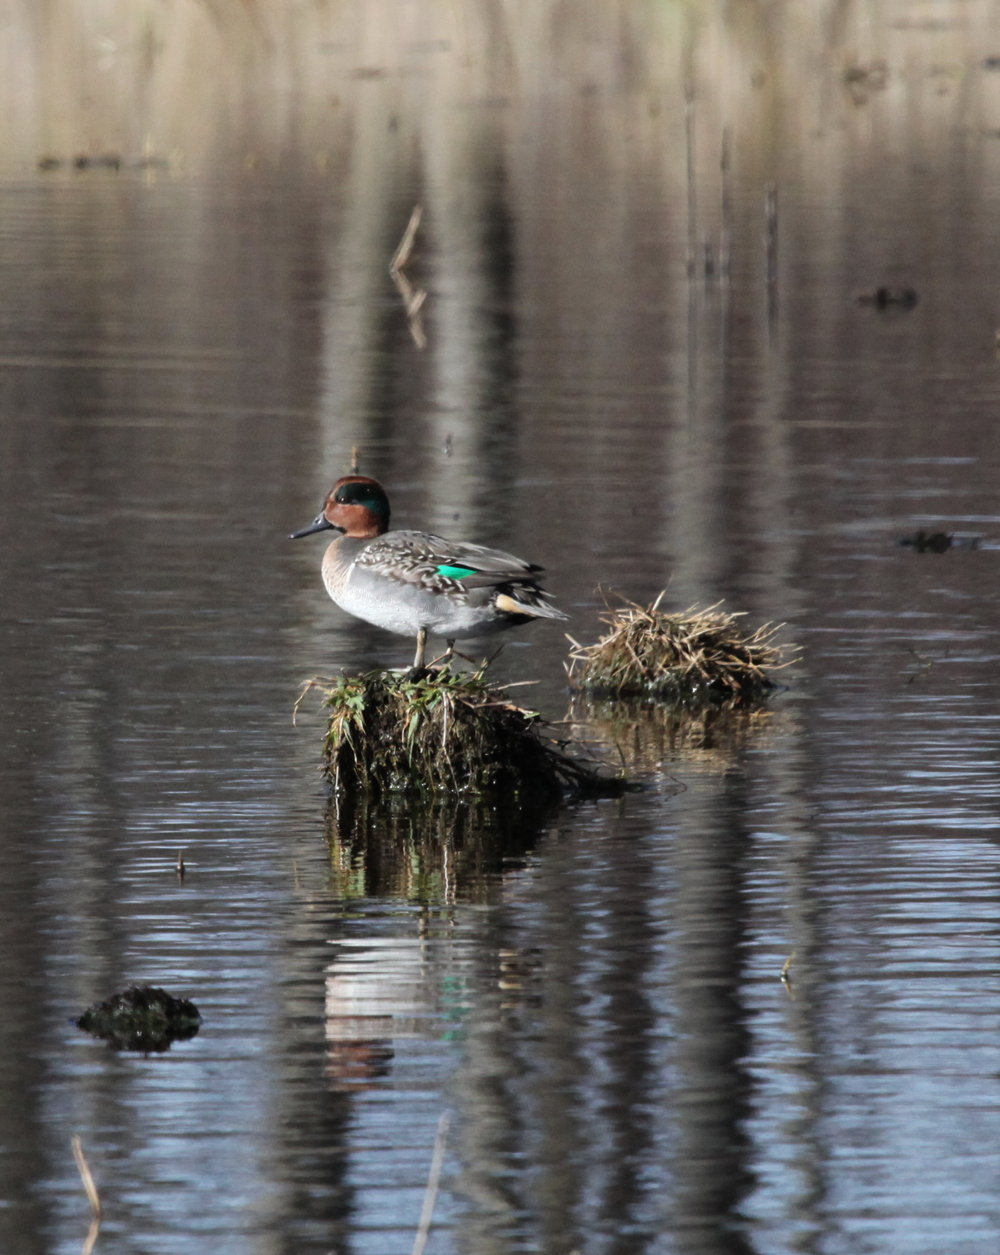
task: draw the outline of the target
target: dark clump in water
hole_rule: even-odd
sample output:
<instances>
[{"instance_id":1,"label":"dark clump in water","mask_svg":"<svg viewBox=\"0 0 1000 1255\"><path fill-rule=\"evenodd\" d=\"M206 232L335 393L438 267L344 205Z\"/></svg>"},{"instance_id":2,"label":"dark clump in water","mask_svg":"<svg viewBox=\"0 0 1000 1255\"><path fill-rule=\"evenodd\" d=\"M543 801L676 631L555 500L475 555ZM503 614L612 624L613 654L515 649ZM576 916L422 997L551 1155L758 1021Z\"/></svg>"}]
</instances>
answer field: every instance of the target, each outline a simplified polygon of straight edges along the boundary
<instances>
[{"instance_id":1,"label":"dark clump in water","mask_svg":"<svg viewBox=\"0 0 1000 1255\"><path fill-rule=\"evenodd\" d=\"M73 160L73 167L79 171L93 169L107 169L115 171L120 170L122 163L120 155L112 152L97 154L79 154Z\"/></svg>"},{"instance_id":2,"label":"dark clump in water","mask_svg":"<svg viewBox=\"0 0 1000 1255\"><path fill-rule=\"evenodd\" d=\"M906 537L898 541L901 547L912 547L917 553L943 553L953 546L953 537L947 533L941 532L929 533L919 529L913 536Z\"/></svg>"},{"instance_id":3,"label":"dark clump in water","mask_svg":"<svg viewBox=\"0 0 1000 1255\"><path fill-rule=\"evenodd\" d=\"M94 1004L75 1021L78 1027L106 1041L112 1049L140 1051L146 1053L167 1051L174 1041L192 1038L199 1030L202 1018L195 1005L187 999L173 997L161 988L148 985L133 985L101 1002Z\"/></svg>"},{"instance_id":4,"label":"dark clump in water","mask_svg":"<svg viewBox=\"0 0 1000 1255\"><path fill-rule=\"evenodd\" d=\"M881 310L893 308L908 310L913 308L919 303L919 295L913 288L907 287L893 288L881 286L876 289L862 293L858 297L858 303L875 307Z\"/></svg>"}]
</instances>

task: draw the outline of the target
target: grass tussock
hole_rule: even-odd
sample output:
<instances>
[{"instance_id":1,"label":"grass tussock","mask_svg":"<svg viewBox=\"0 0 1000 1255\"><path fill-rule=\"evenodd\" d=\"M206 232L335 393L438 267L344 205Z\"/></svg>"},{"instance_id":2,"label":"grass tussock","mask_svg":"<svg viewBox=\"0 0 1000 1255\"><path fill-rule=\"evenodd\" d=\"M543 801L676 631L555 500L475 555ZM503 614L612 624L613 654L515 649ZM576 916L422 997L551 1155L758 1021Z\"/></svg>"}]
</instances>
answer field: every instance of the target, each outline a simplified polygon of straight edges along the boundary
<instances>
[{"instance_id":1,"label":"grass tussock","mask_svg":"<svg viewBox=\"0 0 1000 1255\"><path fill-rule=\"evenodd\" d=\"M485 677L485 666L472 674L458 674L446 666L417 675L379 671L327 681L311 681L306 688L319 687L330 715L324 745L324 772L336 791L361 792L371 795L394 793L423 794L591 795L621 792L625 783L566 753L567 743L549 737L540 715L511 701L504 686L495 685Z\"/></svg>"},{"instance_id":2,"label":"grass tussock","mask_svg":"<svg viewBox=\"0 0 1000 1255\"><path fill-rule=\"evenodd\" d=\"M682 703L721 702L736 705L758 700L776 685L770 673L788 664L781 659L786 647L774 644L774 637L781 625L764 625L749 635L740 628L741 615L722 611L716 606L701 610L695 607L679 613L668 613L660 609L663 593L649 607L626 601L601 617L609 629L594 645L581 645L574 641L567 670L574 687L594 696L650 696Z\"/></svg>"}]
</instances>

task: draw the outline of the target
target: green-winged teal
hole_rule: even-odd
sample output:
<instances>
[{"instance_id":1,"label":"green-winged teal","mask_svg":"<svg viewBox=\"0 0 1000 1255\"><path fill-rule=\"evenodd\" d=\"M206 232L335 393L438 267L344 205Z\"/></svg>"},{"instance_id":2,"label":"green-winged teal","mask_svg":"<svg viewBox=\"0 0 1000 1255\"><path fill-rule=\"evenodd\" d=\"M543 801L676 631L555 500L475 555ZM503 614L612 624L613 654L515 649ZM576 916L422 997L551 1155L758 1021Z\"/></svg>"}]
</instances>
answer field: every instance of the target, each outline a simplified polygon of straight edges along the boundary
<instances>
[{"instance_id":1,"label":"green-winged teal","mask_svg":"<svg viewBox=\"0 0 1000 1255\"><path fill-rule=\"evenodd\" d=\"M414 667L422 668L428 634L445 637L451 650L456 639L492 634L542 618L563 620L569 617L547 603L548 596L533 577L541 568L501 551L417 531L389 531L390 505L383 487L372 478L354 475L337 480L327 498L323 509L311 525L291 535L294 539L330 528L344 533L327 548L322 565L323 582L332 600L350 614L398 634L416 636L417 646Z\"/></svg>"}]
</instances>

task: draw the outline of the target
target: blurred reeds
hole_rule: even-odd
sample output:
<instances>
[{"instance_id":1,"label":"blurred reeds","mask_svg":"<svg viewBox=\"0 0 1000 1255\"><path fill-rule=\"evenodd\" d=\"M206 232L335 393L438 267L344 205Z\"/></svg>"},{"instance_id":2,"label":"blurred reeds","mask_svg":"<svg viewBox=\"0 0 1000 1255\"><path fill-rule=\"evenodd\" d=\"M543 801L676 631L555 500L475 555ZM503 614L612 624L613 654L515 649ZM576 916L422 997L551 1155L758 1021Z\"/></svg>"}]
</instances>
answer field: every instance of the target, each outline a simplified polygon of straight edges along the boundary
<instances>
[{"instance_id":1,"label":"blurred reeds","mask_svg":"<svg viewBox=\"0 0 1000 1255\"><path fill-rule=\"evenodd\" d=\"M66 0L40 17L37 0L10 0L0 52L0 128L8 161L117 153L125 163L154 155L206 173L219 163L282 165L295 160L327 169L347 148L379 133L384 154L419 143L430 165L443 169L431 154L497 125L514 141L531 115L592 120L588 135L564 134L566 156L577 143L618 144L622 163L668 161L682 175L689 155L701 179L710 166L718 173L723 125L733 128L733 156L751 140L759 155L773 142L779 116L783 139L808 161L810 136L862 112L879 98L891 101L902 127L913 124L903 95L914 92L914 65L938 71L932 90L940 97L941 65L975 66L998 31L1000 15L986 0L975 0L930 50L925 33L899 23L895 5L820 1L805 7L790 0L735 10L725 3L663 5L652 0L518 0L500 7L485 0L469 0L458 7L441 0L425 0L405 6L386 0L354 5L297 4L293 13L285 0L179 0L168 6L156 0ZM968 80L958 101L937 100L937 115L961 108L971 125L992 111L990 85ZM920 124L933 126L941 119L925 108Z\"/></svg>"}]
</instances>

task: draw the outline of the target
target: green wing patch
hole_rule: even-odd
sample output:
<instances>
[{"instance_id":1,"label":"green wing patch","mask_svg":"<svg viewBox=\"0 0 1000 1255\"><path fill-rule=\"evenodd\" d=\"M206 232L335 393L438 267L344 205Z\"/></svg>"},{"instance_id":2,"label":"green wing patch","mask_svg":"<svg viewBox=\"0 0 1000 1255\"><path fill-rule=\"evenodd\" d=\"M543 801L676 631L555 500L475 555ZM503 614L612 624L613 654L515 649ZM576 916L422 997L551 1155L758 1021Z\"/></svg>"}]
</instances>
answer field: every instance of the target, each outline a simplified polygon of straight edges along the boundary
<instances>
[{"instance_id":1,"label":"green wing patch","mask_svg":"<svg viewBox=\"0 0 1000 1255\"><path fill-rule=\"evenodd\" d=\"M476 573L475 569L461 566L457 566L445 564L441 564L437 566L437 572L444 577L460 580L468 577Z\"/></svg>"}]
</instances>

